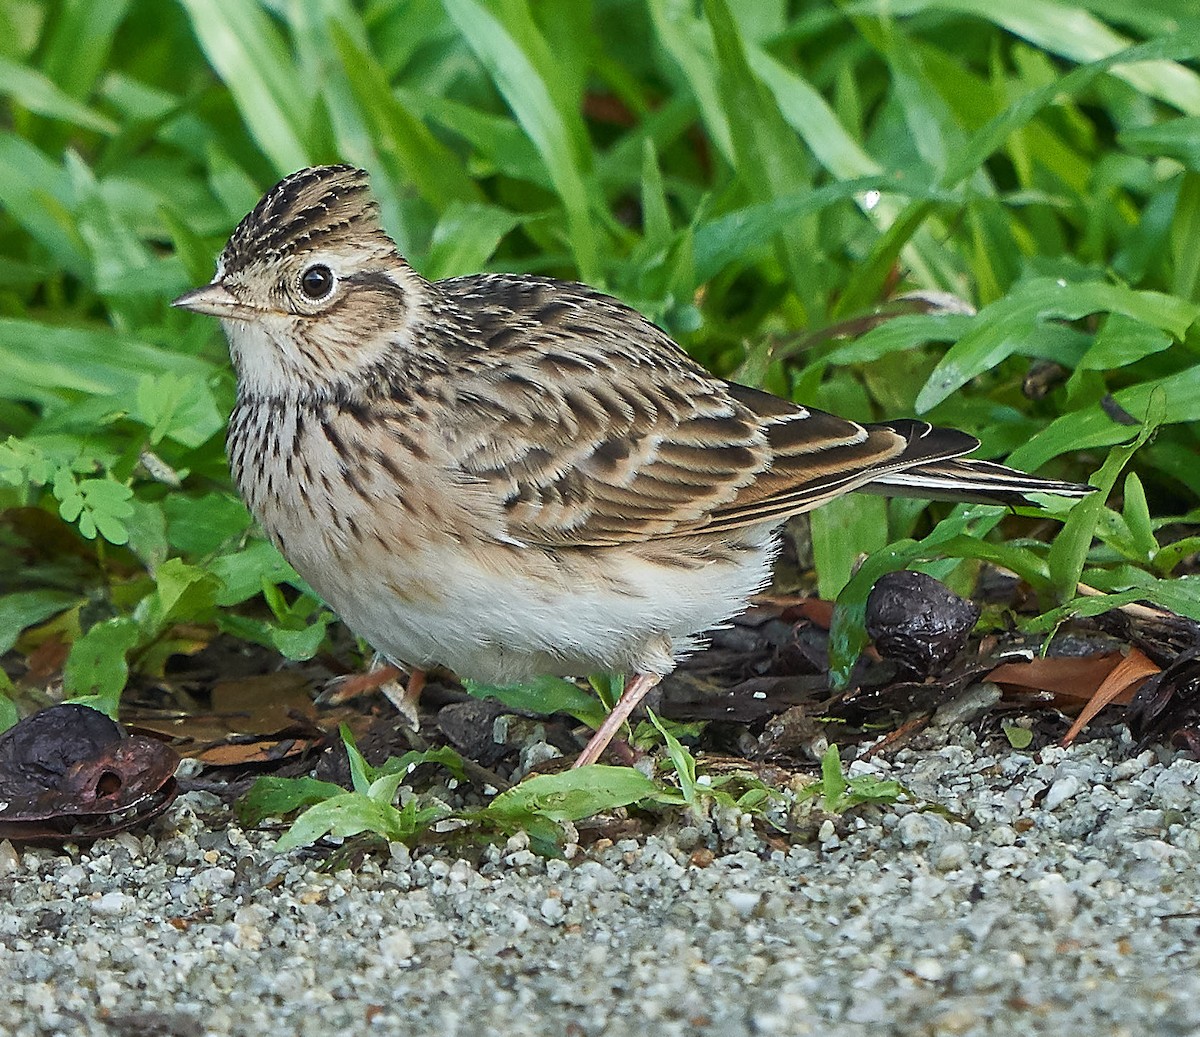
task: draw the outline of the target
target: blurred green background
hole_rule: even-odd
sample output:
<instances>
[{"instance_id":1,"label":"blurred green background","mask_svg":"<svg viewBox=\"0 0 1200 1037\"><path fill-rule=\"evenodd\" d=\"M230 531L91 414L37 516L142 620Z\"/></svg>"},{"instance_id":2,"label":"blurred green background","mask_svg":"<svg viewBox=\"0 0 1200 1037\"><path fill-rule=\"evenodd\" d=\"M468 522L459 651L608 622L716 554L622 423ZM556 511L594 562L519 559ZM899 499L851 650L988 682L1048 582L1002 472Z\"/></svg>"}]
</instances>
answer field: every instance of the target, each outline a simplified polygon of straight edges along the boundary
<instances>
[{"instance_id":1,"label":"blurred green background","mask_svg":"<svg viewBox=\"0 0 1200 1037\"><path fill-rule=\"evenodd\" d=\"M235 388L217 323L169 309L175 294L207 280L226 235L273 181L304 165L341 159L369 169L390 230L416 267L431 278L486 269L537 271L602 285L662 324L712 370L859 419L919 414L978 434L983 454L1056 476L1087 478L1112 446L1158 426L1118 480L1119 455L1105 472L1110 507L1095 499L1048 548L1057 524L954 511L919 556L991 556L1030 578L1047 608L1072 596L1077 577L1110 594L1158 601L1200 618L1200 597L1185 572L1195 551L1200 373L1194 324L1200 312L1200 16L1191 0L789 2L774 0L4 0L0 23L0 652L64 654L66 690L111 706L132 665L153 674L171 654L204 642L215 628L303 659L327 644L329 617L249 523L227 479L222 430ZM811 533L820 591L841 591L860 552L928 533L949 509L856 496L814 514Z\"/></svg>"}]
</instances>

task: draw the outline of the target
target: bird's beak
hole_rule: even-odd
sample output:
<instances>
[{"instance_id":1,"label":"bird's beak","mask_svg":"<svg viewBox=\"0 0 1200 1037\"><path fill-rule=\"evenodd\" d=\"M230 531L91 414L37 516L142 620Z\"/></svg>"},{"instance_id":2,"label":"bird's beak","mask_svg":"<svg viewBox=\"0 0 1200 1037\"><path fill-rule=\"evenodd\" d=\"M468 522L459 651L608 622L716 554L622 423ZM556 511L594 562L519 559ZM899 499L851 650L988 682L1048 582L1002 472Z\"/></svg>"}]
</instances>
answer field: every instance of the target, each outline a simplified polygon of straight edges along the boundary
<instances>
[{"instance_id":1,"label":"bird's beak","mask_svg":"<svg viewBox=\"0 0 1200 1037\"><path fill-rule=\"evenodd\" d=\"M206 285L186 293L174 300L171 305L197 313L233 320L250 320L260 315L258 310L241 302L219 281L214 281Z\"/></svg>"}]
</instances>

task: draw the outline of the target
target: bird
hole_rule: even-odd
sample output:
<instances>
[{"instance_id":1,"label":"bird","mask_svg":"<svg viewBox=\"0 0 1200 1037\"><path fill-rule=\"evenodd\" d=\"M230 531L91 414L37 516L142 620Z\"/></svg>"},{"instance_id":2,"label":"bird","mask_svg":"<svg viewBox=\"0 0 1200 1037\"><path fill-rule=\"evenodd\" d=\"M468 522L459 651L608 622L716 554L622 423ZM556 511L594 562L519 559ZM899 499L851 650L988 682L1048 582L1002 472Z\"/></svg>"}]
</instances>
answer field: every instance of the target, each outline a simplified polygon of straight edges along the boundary
<instances>
[{"instance_id":1,"label":"bird","mask_svg":"<svg viewBox=\"0 0 1200 1037\"><path fill-rule=\"evenodd\" d=\"M279 181L238 224L219 256L212 281L175 299L173 306L220 318L238 383L226 441L231 473L250 512L281 554L348 626L394 664L418 676L434 665L484 683L514 683L545 675L625 674L632 679L574 764L594 764L647 693L768 583L784 521L853 491L1026 505L1032 492L1082 498L1090 486L1031 476L999 464L965 457L980 444L972 435L911 418L861 424L714 376L637 310L588 285L521 273L488 272L428 281L409 264L386 231L365 171L339 163L302 169Z\"/></svg>"}]
</instances>

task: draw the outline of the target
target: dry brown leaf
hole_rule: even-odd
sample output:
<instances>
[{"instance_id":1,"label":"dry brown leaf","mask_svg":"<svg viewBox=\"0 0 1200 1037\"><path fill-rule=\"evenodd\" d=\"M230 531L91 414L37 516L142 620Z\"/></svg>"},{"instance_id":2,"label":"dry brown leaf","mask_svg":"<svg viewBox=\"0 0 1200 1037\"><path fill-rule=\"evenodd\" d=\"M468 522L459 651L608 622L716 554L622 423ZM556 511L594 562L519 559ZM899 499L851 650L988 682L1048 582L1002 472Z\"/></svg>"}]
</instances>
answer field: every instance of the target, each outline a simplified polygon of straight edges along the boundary
<instances>
[{"instance_id":1,"label":"dry brown leaf","mask_svg":"<svg viewBox=\"0 0 1200 1037\"><path fill-rule=\"evenodd\" d=\"M266 739L252 743L232 744L228 743L209 746L201 750L187 754L211 767L227 767L276 762L309 751L316 743L310 739L293 738L280 740Z\"/></svg>"},{"instance_id":2,"label":"dry brown leaf","mask_svg":"<svg viewBox=\"0 0 1200 1037\"><path fill-rule=\"evenodd\" d=\"M1121 652L1112 651L1089 656L1071 657L1036 658L1026 662L1000 664L984 678L996 684L1017 688L1051 692L1057 696L1077 701L1088 701L1123 659Z\"/></svg>"},{"instance_id":3,"label":"dry brown leaf","mask_svg":"<svg viewBox=\"0 0 1200 1037\"><path fill-rule=\"evenodd\" d=\"M1144 681L1162 670L1136 647L1131 647L1128 654L1117 665L1103 682L1059 743L1066 748L1092 718L1105 706L1115 701L1129 701Z\"/></svg>"}]
</instances>

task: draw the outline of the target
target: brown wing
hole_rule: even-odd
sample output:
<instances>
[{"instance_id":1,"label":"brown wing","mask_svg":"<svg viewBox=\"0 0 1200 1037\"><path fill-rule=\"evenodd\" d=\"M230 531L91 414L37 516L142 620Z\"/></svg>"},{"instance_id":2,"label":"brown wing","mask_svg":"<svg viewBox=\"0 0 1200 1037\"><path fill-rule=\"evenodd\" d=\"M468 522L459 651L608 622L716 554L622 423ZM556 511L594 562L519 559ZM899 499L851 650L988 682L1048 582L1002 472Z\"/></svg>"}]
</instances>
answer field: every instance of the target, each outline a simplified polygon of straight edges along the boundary
<instances>
[{"instance_id":1,"label":"brown wing","mask_svg":"<svg viewBox=\"0 0 1200 1037\"><path fill-rule=\"evenodd\" d=\"M600 546L737 528L786 518L928 456L919 448L913 458L914 429L862 425L714 378L687 356L666 334L625 305L585 287L547 280L483 275L441 282L473 341L485 340L489 347L459 356L455 384L461 426L449 431L452 451L467 479L485 481L501 497L509 535L524 543L561 546ZM950 457L973 448L972 438L954 433L952 446L927 453L931 457Z\"/></svg>"}]
</instances>

